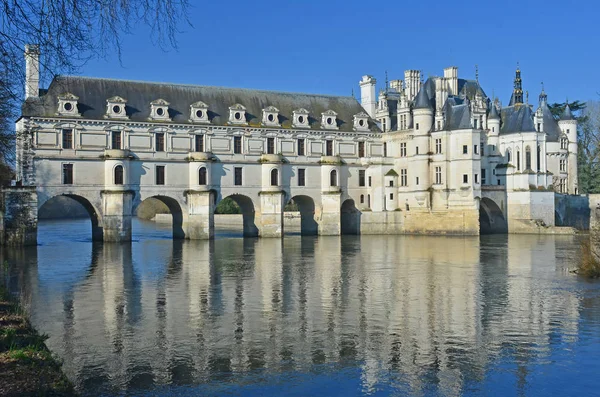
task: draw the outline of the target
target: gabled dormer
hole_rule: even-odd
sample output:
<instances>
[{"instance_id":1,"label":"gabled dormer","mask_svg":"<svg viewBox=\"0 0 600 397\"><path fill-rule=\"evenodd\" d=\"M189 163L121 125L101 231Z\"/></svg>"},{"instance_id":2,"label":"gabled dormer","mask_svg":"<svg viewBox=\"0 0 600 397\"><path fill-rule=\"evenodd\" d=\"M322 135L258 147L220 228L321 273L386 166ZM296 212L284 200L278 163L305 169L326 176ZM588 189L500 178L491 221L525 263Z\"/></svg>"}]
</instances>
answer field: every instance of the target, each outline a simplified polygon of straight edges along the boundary
<instances>
[{"instance_id":1,"label":"gabled dormer","mask_svg":"<svg viewBox=\"0 0 600 397\"><path fill-rule=\"evenodd\" d=\"M163 99L156 99L150 103L150 119L157 121L171 121L168 110L170 103Z\"/></svg>"},{"instance_id":2,"label":"gabled dormer","mask_svg":"<svg viewBox=\"0 0 600 397\"><path fill-rule=\"evenodd\" d=\"M71 93L67 92L62 94L57 97L58 103L57 113L59 116L76 117L80 117L77 106L79 97Z\"/></svg>"},{"instance_id":3,"label":"gabled dormer","mask_svg":"<svg viewBox=\"0 0 600 397\"><path fill-rule=\"evenodd\" d=\"M273 106L268 106L267 108L263 109L262 124L265 126L277 127L280 125L279 122L279 109Z\"/></svg>"},{"instance_id":4,"label":"gabled dormer","mask_svg":"<svg viewBox=\"0 0 600 397\"><path fill-rule=\"evenodd\" d=\"M190 121L196 123L203 123L207 124L211 122L210 121L208 115L208 105L202 101L198 101L190 105Z\"/></svg>"},{"instance_id":5,"label":"gabled dormer","mask_svg":"<svg viewBox=\"0 0 600 397\"><path fill-rule=\"evenodd\" d=\"M333 129L337 130L338 129L337 120L337 113L332 110L328 110L322 113L322 115L321 124L324 129Z\"/></svg>"},{"instance_id":6,"label":"gabled dormer","mask_svg":"<svg viewBox=\"0 0 600 397\"><path fill-rule=\"evenodd\" d=\"M238 103L234 105L229 108L229 124L238 125L245 125L246 123L246 108L242 105Z\"/></svg>"},{"instance_id":7,"label":"gabled dormer","mask_svg":"<svg viewBox=\"0 0 600 397\"><path fill-rule=\"evenodd\" d=\"M361 112L353 116L353 126L355 131L369 131L369 127L368 120L369 116L365 112Z\"/></svg>"},{"instance_id":8,"label":"gabled dormer","mask_svg":"<svg viewBox=\"0 0 600 397\"><path fill-rule=\"evenodd\" d=\"M293 113L293 127L298 128L310 128L309 119L309 111L303 108L299 108L301 109L294 110Z\"/></svg>"},{"instance_id":9,"label":"gabled dormer","mask_svg":"<svg viewBox=\"0 0 600 397\"><path fill-rule=\"evenodd\" d=\"M126 106L127 100L119 96L115 96L107 99L107 110L105 116L105 118L124 120L128 119L126 112Z\"/></svg>"}]
</instances>

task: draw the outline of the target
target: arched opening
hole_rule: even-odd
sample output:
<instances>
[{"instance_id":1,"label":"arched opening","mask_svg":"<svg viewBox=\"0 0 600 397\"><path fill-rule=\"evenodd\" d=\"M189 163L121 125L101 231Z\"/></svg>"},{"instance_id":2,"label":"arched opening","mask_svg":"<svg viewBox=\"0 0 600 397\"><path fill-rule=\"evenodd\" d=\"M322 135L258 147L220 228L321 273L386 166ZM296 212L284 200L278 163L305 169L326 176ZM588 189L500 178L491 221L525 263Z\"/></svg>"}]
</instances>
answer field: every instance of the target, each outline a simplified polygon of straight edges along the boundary
<instances>
[{"instance_id":1,"label":"arched opening","mask_svg":"<svg viewBox=\"0 0 600 397\"><path fill-rule=\"evenodd\" d=\"M314 201L311 197L302 195L292 197L288 203L284 208L284 229L285 233L296 234L299 232L302 235L318 235L318 224L315 218L315 205Z\"/></svg>"},{"instance_id":2,"label":"arched opening","mask_svg":"<svg viewBox=\"0 0 600 397\"><path fill-rule=\"evenodd\" d=\"M124 181L124 173L123 166L121 165L117 165L114 169L114 184L117 185L123 185Z\"/></svg>"},{"instance_id":3,"label":"arched opening","mask_svg":"<svg viewBox=\"0 0 600 397\"><path fill-rule=\"evenodd\" d=\"M520 152L518 149L516 152L517 171L520 171L521 169L521 161Z\"/></svg>"},{"instance_id":4,"label":"arched opening","mask_svg":"<svg viewBox=\"0 0 600 397\"><path fill-rule=\"evenodd\" d=\"M91 222L91 239L94 241L103 241L103 231L101 223L101 217L94 206L86 198L76 195L64 195L54 196L43 203L38 209L38 233L41 235L50 235L54 238L58 236L66 236L72 233L73 237L65 237L74 240L86 235ZM86 222L89 218L90 223Z\"/></svg>"},{"instance_id":5,"label":"arched opening","mask_svg":"<svg viewBox=\"0 0 600 397\"><path fill-rule=\"evenodd\" d=\"M531 149L528 145L526 148L525 155L525 169L527 170L531 170Z\"/></svg>"},{"instance_id":6,"label":"arched opening","mask_svg":"<svg viewBox=\"0 0 600 397\"><path fill-rule=\"evenodd\" d=\"M198 184L201 185L206 185L207 183L207 171L206 167L201 167L199 170L199 180Z\"/></svg>"},{"instance_id":7,"label":"arched opening","mask_svg":"<svg viewBox=\"0 0 600 397\"><path fill-rule=\"evenodd\" d=\"M506 154L507 163L510 163L512 159L511 153L510 149L507 149Z\"/></svg>"},{"instance_id":8,"label":"arched opening","mask_svg":"<svg viewBox=\"0 0 600 397\"><path fill-rule=\"evenodd\" d=\"M217 202L215 209L215 233L228 236L239 236L240 232L245 237L254 237L258 236L258 228L255 222L255 208L252 199L247 196L239 194L234 194L223 198Z\"/></svg>"},{"instance_id":9,"label":"arched opening","mask_svg":"<svg viewBox=\"0 0 600 397\"><path fill-rule=\"evenodd\" d=\"M274 169L272 170L271 171L270 178L270 182L271 186L278 186L279 184L279 178L278 169Z\"/></svg>"},{"instance_id":10,"label":"arched opening","mask_svg":"<svg viewBox=\"0 0 600 397\"><path fill-rule=\"evenodd\" d=\"M536 163L537 169L535 170L539 172L543 170L541 170L541 146L539 145L538 144L537 149Z\"/></svg>"},{"instance_id":11,"label":"arched opening","mask_svg":"<svg viewBox=\"0 0 600 397\"><path fill-rule=\"evenodd\" d=\"M183 212L179 203L174 198L160 195L156 195L145 199L139 203L133 212L140 222L134 228L134 234L140 233L145 234L151 234L155 233L152 229L159 230L158 236L168 238L168 226L171 225L172 235L172 239L181 239L185 238L185 233L183 229ZM136 230L139 225L142 230ZM148 221L154 221L154 224L149 223Z\"/></svg>"},{"instance_id":12,"label":"arched opening","mask_svg":"<svg viewBox=\"0 0 600 397\"><path fill-rule=\"evenodd\" d=\"M354 200L350 199L346 199L342 204L341 209L341 234L360 235L361 212L356 208Z\"/></svg>"},{"instance_id":13,"label":"arched opening","mask_svg":"<svg viewBox=\"0 0 600 397\"><path fill-rule=\"evenodd\" d=\"M336 170L332 170L330 173L330 186L332 187L336 187L337 185L337 172Z\"/></svg>"},{"instance_id":14,"label":"arched opening","mask_svg":"<svg viewBox=\"0 0 600 397\"><path fill-rule=\"evenodd\" d=\"M492 200L488 198L483 198L480 200L479 211L480 234L503 234L508 232L508 225L500 207Z\"/></svg>"}]
</instances>

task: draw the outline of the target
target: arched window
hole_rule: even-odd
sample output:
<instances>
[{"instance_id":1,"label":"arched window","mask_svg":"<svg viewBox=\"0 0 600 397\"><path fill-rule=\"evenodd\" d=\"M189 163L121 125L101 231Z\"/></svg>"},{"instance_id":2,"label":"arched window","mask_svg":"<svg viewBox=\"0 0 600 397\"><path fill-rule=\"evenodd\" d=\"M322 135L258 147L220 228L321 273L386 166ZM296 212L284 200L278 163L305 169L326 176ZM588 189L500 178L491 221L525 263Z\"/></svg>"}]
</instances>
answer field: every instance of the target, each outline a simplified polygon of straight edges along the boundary
<instances>
[{"instance_id":1,"label":"arched window","mask_svg":"<svg viewBox=\"0 0 600 397\"><path fill-rule=\"evenodd\" d=\"M330 174L330 186L334 187L337 186L337 172L336 170L332 170Z\"/></svg>"},{"instance_id":2,"label":"arched window","mask_svg":"<svg viewBox=\"0 0 600 397\"><path fill-rule=\"evenodd\" d=\"M277 169L273 169L271 172L271 186L277 186L279 185L278 176L278 171Z\"/></svg>"},{"instance_id":3,"label":"arched window","mask_svg":"<svg viewBox=\"0 0 600 397\"><path fill-rule=\"evenodd\" d=\"M364 204L364 194L361 194L360 197L360 203L363 204Z\"/></svg>"},{"instance_id":4,"label":"arched window","mask_svg":"<svg viewBox=\"0 0 600 397\"><path fill-rule=\"evenodd\" d=\"M526 155L525 162L526 160L525 169L527 170L531 169L531 150L529 146L527 146L526 149Z\"/></svg>"},{"instance_id":5,"label":"arched window","mask_svg":"<svg viewBox=\"0 0 600 397\"><path fill-rule=\"evenodd\" d=\"M538 144L537 149L536 164L537 168L536 171L541 171L541 146L539 145Z\"/></svg>"},{"instance_id":6,"label":"arched window","mask_svg":"<svg viewBox=\"0 0 600 397\"><path fill-rule=\"evenodd\" d=\"M199 170L199 185L206 185L207 183L207 170L205 167L201 167Z\"/></svg>"},{"instance_id":7,"label":"arched window","mask_svg":"<svg viewBox=\"0 0 600 397\"><path fill-rule=\"evenodd\" d=\"M117 165L114 169L114 184L117 185L123 185L124 181L124 173L123 166L121 165Z\"/></svg>"},{"instance_id":8,"label":"arched window","mask_svg":"<svg viewBox=\"0 0 600 397\"><path fill-rule=\"evenodd\" d=\"M508 149L507 148L506 155L507 159L507 163L510 163L511 161L511 151Z\"/></svg>"},{"instance_id":9,"label":"arched window","mask_svg":"<svg viewBox=\"0 0 600 397\"><path fill-rule=\"evenodd\" d=\"M520 152L521 151L517 150L516 155L517 166L517 170L520 171L520 162L521 164L520 160L521 160L520 156Z\"/></svg>"}]
</instances>

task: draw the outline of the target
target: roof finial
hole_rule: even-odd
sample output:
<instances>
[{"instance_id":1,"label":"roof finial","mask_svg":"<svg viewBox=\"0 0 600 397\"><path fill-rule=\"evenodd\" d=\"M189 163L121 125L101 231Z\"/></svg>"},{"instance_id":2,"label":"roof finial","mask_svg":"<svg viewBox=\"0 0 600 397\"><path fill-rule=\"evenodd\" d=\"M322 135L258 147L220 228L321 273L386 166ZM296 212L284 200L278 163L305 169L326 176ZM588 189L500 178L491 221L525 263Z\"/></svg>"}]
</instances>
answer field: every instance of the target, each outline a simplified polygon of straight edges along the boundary
<instances>
[{"instance_id":1,"label":"roof finial","mask_svg":"<svg viewBox=\"0 0 600 397\"><path fill-rule=\"evenodd\" d=\"M517 63L517 70L520 70L520 64L518 60Z\"/></svg>"},{"instance_id":2,"label":"roof finial","mask_svg":"<svg viewBox=\"0 0 600 397\"><path fill-rule=\"evenodd\" d=\"M527 89L526 92L526 104L529 104L528 100L529 98L529 94Z\"/></svg>"},{"instance_id":3,"label":"roof finial","mask_svg":"<svg viewBox=\"0 0 600 397\"><path fill-rule=\"evenodd\" d=\"M475 71L476 79L477 83L479 83L479 77L478 66L476 63L475 67Z\"/></svg>"},{"instance_id":4,"label":"roof finial","mask_svg":"<svg viewBox=\"0 0 600 397\"><path fill-rule=\"evenodd\" d=\"M544 83L542 80L541 84L542 88L542 92L544 92Z\"/></svg>"},{"instance_id":5,"label":"roof finial","mask_svg":"<svg viewBox=\"0 0 600 397\"><path fill-rule=\"evenodd\" d=\"M388 73L386 69L385 74L385 89L386 93L388 92L388 88L389 84L388 79Z\"/></svg>"},{"instance_id":6,"label":"roof finial","mask_svg":"<svg viewBox=\"0 0 600 397\"><path fill-rule=\"evenodd\" d=\"M352 88L352 93L351 94L354 99L355 97L354 92L354 88Z\"/></svg>"}]
</instances>

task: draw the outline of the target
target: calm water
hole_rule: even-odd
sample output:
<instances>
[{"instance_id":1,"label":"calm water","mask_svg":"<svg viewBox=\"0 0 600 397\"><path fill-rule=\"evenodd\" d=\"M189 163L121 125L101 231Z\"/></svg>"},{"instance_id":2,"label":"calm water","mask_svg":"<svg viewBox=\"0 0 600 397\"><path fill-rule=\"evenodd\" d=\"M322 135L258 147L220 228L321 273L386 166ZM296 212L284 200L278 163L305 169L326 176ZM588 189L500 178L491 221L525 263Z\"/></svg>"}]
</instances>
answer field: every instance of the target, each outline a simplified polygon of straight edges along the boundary
<instances>
[{"instance_id":1,"label":"calm water","mask_svg":"<svg viewBox=\"0 0 600 397\"><path fill-rule=\"evenodd\" d=\"M50 336L48 346L63 359L66 373L83 394L130 395L394 395L439 396L480 395L534 396L561 395L589 396L600 393L600 283L584 281L569 273L578 251L578 238L545 236L427 237L406 236L312 237L289 236L282 239L243 239L227 233L212 241L170 241L170 230L146 223L136 223L134 244L91 244L88 220L40 223L40 245L35 248L1 253L11 264L9 282L30 307L33 325Z\"/></svg>"}]
</instances>

